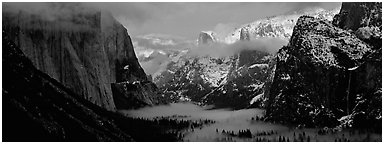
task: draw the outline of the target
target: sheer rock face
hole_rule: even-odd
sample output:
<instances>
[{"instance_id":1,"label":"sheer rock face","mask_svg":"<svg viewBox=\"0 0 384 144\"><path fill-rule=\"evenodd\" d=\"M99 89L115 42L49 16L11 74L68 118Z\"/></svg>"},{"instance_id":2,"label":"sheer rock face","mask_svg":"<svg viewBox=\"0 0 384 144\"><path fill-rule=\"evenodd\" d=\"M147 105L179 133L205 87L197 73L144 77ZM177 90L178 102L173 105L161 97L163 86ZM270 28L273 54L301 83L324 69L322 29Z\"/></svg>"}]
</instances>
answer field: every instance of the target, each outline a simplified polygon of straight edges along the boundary
<instances>
[{"instance_id":1,"label":"sheer rock face","mask_svg":"<svg viewBox=\"0 0 384 144\"><path fill-rule=\"evenodd\" d=\"M354 31L361 27L372 26L379 26L381 27L382 16L381 3L377 2L373 3L374 2L360 3L354 3L344 2L346 3L342 3L342 6L339 14L335 15L334 19L333 20L333 24L343 29L348 30L350 29Z\"/></svg>"},{"instance_id":2,"label":"sheer rock face","mask_svg":"<svg viewBox=\"0 0 384 144\"><path fill-rule=\"evenodd\" d=\"M158 90L157 86L153 83L149 81L136 81L132 83L130 82L126 82L116 83L112 84L112 91L114 95L113 96L115 104L118 109L126 109L139 108L145 106L151 105L155 105L161 103L166 103L163 101L161 101L161 98L157 96L159 96Z\"/></svg>"},{"instance_id":3,"label":"sheer rock face","mask_svg":"<svg viewBox=\"0 0 384 144\"><path fill-rule=\"evenodd\" d=\"M267 118L274 121L279 121L283 123L300 124L304 124L307 126L334 126L338 124L337 119L349 114L371 113L363 116L365 121L369 119L374 121L381 118L381 106L376 102L381 100L381 65L381 44L379 46L373 43L381 43L381 28L379 34L374 33L366 39L362 39L355 33L339 28L326 21L307 16L301 16L294 28L292 36L288 45L280 49L277 55L275 74L267 96ZM345 15L346 11L352 10L349 5L355 6L359 4L366 5L371 5L362 3L352 4L348 3L343 5L340 14L343 17L353 17ZM342 28L349 27L356 29L350 22L355 22L355 20L350 20L345 23L344 19L338 23L343 24ZM374 107L366 108L370 104L374 105ZM377 25L373 23L367 27ZM378 10L370 10L373 13ZM364 16L370 16L373 14L367 14ZM354 17L360 19L365 17Z\"/></svg>"},{"instance_id":4,"label":"sheer rock face","mask_svg":"<svg viewBox=\"0 0 384 144\"><path fill-rule=\"evenodd\" d=\"M200 32L198 39L198 43L199 45L204 44L206 44L211 43L216 41L216 37L215 39L216 34L214 32L210 31L204 31Z\"/></svg>"},{"instance_id":5,"label":"sheer rock face","mask_svg":"<svg viewBox=\"0 0 384 144\"><path fill-rule=\"evenodd\" d=\"M46 73L88 100L96 104L109 110L115 110L116 108L112 96L111 83L129 81L147 81L146 76L143 70L140 66L135 55L133 47L126 29L114 19L111 15L96 11L88 13L81 13L73 16L69 19L60 19L52 21L45 19L41 16L23 12L15 13L3 13L3 30L10 34L9 38L14 41L38 69Z\"/></svg>"},{"instance_id":6,"label":"sheer rock face","mask_svg":"<svg viewBox=\"0 0 384 144\"><path fill-rule=\"evenodd\" d=\"M104 48L108 58L110 69L110 81L114 82L137 81L147 81L146 75L144 71L139 64L138 60L135 54L131 39L123 25L118 22L108 13L102 13L101 25L103 38L102 40L104 43Z\"/></svg>"},{"instance_id":7,"label":"sheer rock face","mask_svg":"<svg viewBox=\"0 0 384 144\"><path fill-rule=\"evenodd\" d=\"M126 117L118 113L112 112L98 106L84 99L62 84L45 73L37 69L31 61L23 53L17 45L10 38L3 30L2 39L2 55L3 69L2 106L3 110L2 119L3 124L2 131L2 140L8 142L31 142L48 141L52 142L79 141L141 141L176 141L176 135L166 133L174 129L166 125L160 125L156 122Z\"/></svg>"},{"instance_id":8,"label":"sheer rock face","mask_svg":"<svg viewBox=\"0 0 384 144\"><path fill-rule=\"evenodd\" d=\"M242 27L240 34L240 40L248 40L249 42L250 38L250 35L247 29L243 28Z\"/></svg>"},{"instance_id":9,"label":"sheer rock face","mask_svg":"<svg viewBox=\"0 0 384 144\"><path fill-rule=\"evenodd\" d=\"M381 47L382 43L381 38L382 40L382 3L378 2L355 3L351 3L345 2L347 3L343 3L339 14L335 15L332 23L338 27L352 32L361 39L371 45L378 48Z\"/></svg>"},{"instance_id":10,"label":"sheer rock face","mask_svg":"<svg viewBox=\"0 0 384 144\"><path fill-rule=\"evenodd\" d=\"M8 39L3 33L3 66L4 84L2 89L3 93L3 140L6 141L132 141L131 136L123 129L117 125L116 121L128 121L124 117L105 110L81 98L52 78L35 68L30 60L25 56L15 43Z\"/></svg>"},{"instance_id":11,"label":"sheer rock face","mask_svg":"<svg viewBox=\"0 0 384 144\"><path fill-rule=\"evenodd\" d=\"M335 17L333 23L339 27L351 31L360 39L372 46L373 46L373 51L363 57L364 61L352 72L352 81L354 93L351 94L356 97L356 101L353 105L353 109L348 117L343 122L343 124L351 125L362 128L372 127L381 132L381 121L382 113L381 115L382 107L382 67L381 69L382 58L382 3L343 3L339 16Z\"/></svg>"}]
</instances>

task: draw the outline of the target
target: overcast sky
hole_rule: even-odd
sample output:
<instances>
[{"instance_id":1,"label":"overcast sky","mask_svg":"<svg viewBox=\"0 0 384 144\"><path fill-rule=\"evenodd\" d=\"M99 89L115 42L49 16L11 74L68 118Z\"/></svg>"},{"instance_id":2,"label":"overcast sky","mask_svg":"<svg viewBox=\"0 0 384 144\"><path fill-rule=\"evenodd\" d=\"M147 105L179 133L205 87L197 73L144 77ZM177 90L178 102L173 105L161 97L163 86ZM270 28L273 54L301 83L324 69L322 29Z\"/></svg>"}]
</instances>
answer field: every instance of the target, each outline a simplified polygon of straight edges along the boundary
<instances>
[{"instance_id":1,"label":"overcast sky","mask_svg":"<svg viewBox=\"0 0 384 144\"><path fill-rule=\"evenodd\" d=\"M239 3L235 2L223 3L195 3L197 2L189 3L186 2L182 3L93 3L96 5L111 11L116 18L127 28L130 35L135 36L156 33L180 36L191 40L196 39L200 31L205 30L210 30L232 28L251 22L264 17L277 15L300 10L312 7L321 7L325 9L332 9L338 7L340 7L341 3L289 3L280 3L276 2L272 3L263 3L259 2L249 3Z\"/></svg>"},{"instance_id":2,"label":"overcast sky","mask_svg":"<svg viewBox=\"0 0 384 144\"><path fill-rule=\"evenodd\" d=\"M264 17L279 15L314 7L320 7L326 9L332 9L340 7L341 3L316 3L312 2L300 3L281 3L283 2L266 3L256 2L248 3L226 2L228 3L216 2L205 3L191 2L173 3L165 2L151 3L147 2L143 3L124 2L114 3L94 3L89 3L3 3L3 11L6 4L9 10L22 10L37 13L47 17L52 16L58 16L62 17L74 11L86 11L80 5L84 5L106 10L111 12L115 17L119 21L127 28L130 35L134 37L142 35L153 34L161 34L182 37L188 40L193 40L197 39L199 32L206 30L212 30L218 32L227 33L242 25ZM73 6L73 8L63 10L61 6Z\"/></svg>"}]
</instances>

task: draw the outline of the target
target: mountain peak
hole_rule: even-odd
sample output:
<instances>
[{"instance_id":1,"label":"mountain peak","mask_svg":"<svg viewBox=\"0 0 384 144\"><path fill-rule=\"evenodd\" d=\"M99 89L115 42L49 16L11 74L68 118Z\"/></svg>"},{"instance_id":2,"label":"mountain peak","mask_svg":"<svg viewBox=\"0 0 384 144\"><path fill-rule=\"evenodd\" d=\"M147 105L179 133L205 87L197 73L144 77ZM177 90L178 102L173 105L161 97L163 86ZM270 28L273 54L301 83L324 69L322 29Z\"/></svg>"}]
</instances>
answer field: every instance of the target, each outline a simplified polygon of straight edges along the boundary
<instances>
[{"instance_id":1,"label":"mountain peak","mask_svg":"<svg viewBox=\"0 0 384 144\"><path fill-rule=\"evenodd\" d=\"M215 32L211 31L201 31L200 33L197 42L198 40L198 45L211 43L212 42L216 42L217 40L217 34Z\"/></svg>"}]
</instances>

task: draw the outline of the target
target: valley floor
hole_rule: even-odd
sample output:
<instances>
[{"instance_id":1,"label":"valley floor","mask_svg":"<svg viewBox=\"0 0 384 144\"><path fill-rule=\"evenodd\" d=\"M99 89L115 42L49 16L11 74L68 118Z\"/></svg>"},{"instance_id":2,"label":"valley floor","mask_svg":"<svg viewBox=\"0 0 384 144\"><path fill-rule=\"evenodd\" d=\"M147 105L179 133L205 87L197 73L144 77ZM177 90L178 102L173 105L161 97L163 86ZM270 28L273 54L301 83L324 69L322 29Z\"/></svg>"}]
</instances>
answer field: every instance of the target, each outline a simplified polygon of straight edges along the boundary
<instances>
[{"instance_id":1,"label":"valley floor","mask_svg":"<svg viewBox=\"0 0 384 144\"><path fill-rule=\"evenodd\" d=\"M137 110L123 110L119 111L130 117L150 119L170 119L182 121L186 120L199 122L210 121L202 125L194 126L179 131L180 139L182 141L203 141L205 142L218 141L294 141L329 142L338 141L382 141L381 134L372 133L361 130L346 129L339 131L333 131L329 130L320 132L320 129L312 128L307 128L299 129L277 124L262 121L255 117L262 117L264 113L264 110L255 108L251 109L234 110L224 109L209 109L212 107L202 107L189 103L172 103L174 104L142 108Z\"/></svg>"}]
</instances>

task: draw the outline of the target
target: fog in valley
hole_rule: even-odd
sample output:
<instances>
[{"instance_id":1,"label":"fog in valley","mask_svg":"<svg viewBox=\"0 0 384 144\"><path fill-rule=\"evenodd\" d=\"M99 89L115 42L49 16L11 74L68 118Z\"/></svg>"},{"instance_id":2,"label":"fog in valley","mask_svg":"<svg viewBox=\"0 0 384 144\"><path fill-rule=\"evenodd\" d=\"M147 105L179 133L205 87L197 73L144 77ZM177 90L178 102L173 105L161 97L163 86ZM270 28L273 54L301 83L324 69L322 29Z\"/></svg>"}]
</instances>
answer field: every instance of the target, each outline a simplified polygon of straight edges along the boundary
<instances>
[{"instance_id":1,"label":"fog in valley","mask_svg":"<svg viewBox=\"0 0 384 144\"><path fill-rule=\"evenodd\" d=\"M334 133L327 135L319 135L319 128L302 128L298 129L293 127L274 123L266 122L257 119L263 117L265 113L265 110L256 108L237 110L225 109L212 109L213 106L201 106L191 103L170 103L172 104L149 107L146 107L135 110L120 110L119 112L130 117L150 119L165 119L190 120L194 121L207 120L214 120L215 123L202 126L186 130L182 132L184 135L183 141L211 142L218 141L281 141L284 137L284 141L297 142L303 141L306 142L310 141L313 142L332 142L337 139L347 138L353 141L357 141L366 138L367 134L356 134L352 135L351 132L356 133L358 132L355 130L347 130L333 131L327 129L326 133ZM253 137L239 136L232 136L228 133L234 132L235 134L242 130L246 130L249 129L253 135L258 135ZM376 139L382 136L374 134L369 136L373 139Z\"/></svg>"},{"instance_id":2,"label":"fog in valley","mask_svg":"<svg viewBox=\"0 0 384 144\"><path fill-rule=\"evenodd\" d=\"M2 140L6 142L50 141L55 142L89 141L122 142L135 141L148 142L382 142L382 2L189 2L38 2L24 3L2 2L2 61L3 69L2 106Z\"/></svg>"}]
</instances>

